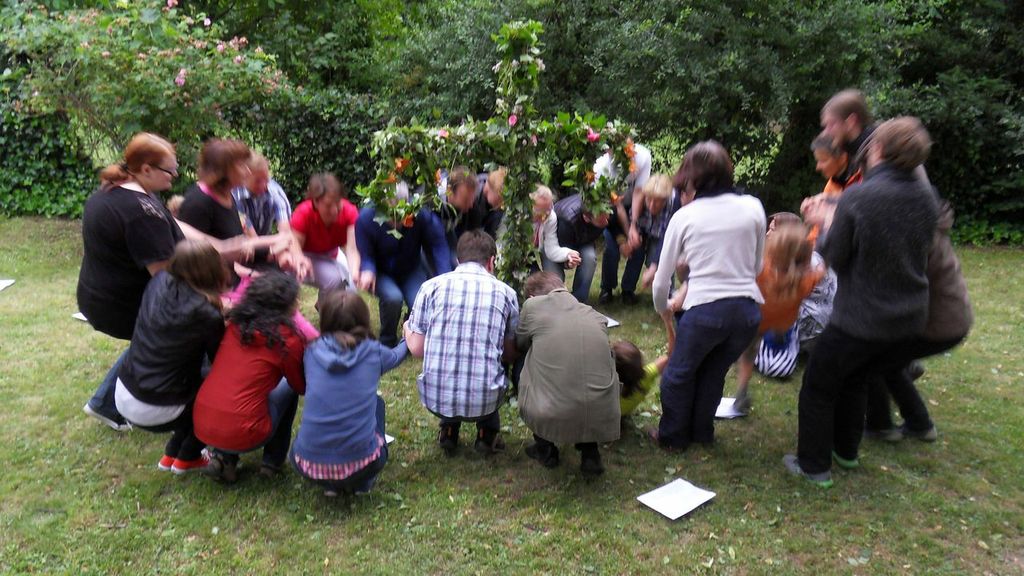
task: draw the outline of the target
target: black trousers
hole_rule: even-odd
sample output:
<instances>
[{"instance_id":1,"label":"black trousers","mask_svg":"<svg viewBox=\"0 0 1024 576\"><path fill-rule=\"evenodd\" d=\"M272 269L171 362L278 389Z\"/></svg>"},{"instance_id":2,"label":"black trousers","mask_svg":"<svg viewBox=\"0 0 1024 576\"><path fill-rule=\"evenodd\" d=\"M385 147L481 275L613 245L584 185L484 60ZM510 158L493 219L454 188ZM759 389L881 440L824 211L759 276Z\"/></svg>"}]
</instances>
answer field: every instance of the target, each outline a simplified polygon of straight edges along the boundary
<instances>
[{"instance_id":1,"label":"black trousers","mask_svg":"<svg viewBox=\"0 0 1024 576\"><path fill-rule=\"evenodd\" d=\"M882 373L870 379L868 387L868 398L866 416L866 427L873 430L886 430L894 427L890 402L890 396L897 406L906 425L910 430L922 432L930 429L933 424L926 406L907 370L908 364L912 361L939 354L951 349L960 343L966 336L961 336L950 340L934 341L920 339L907 343L895 351L896 356Z\"/></svg>"},{"instance_id":2,"label":"black trousers","mask_svg":"<svg viewBox=\"0 0 1024 576\"><path fill-rule=\"evenodd\" d=\"M833 449L843 459L856 459L863 434L867 399L867 385L870 379L895 366L901 365L898 352L907 342L891 342L869 341L854 337L830 325L822 333L806 367L799 398L799 431L797 456L802 469L809 473L820 473L830 469Z\"/></svg>"},{"instance_id":3,"label":"black trousers","mask_svg":"<svg viewBox=\"0 0 1024 576\"><path fill-rule=\"evenodd\" d=\"M586 442L584 443L577 443L573 446L580 452L582 457L592 457L600 454L597 442ZM534 439L539 448L546 453L553 450L556 454L558 450L557 445L533 433Z\"/></svg>"},{"instance_id":4,"label":"black trousers","mask_svg":"<svg viewBox=\"0 0 1024 576\"><path fill-rule=\"evenodd\" d=\"M179 417L168 423L155 426L135 426L141 429L156 433L172 432L172 436L165 445L164 455L186 461L196 460L200 457L205 444L196 437L193 430L193 405L190 403Z\"/></svg>"}]
</instances>

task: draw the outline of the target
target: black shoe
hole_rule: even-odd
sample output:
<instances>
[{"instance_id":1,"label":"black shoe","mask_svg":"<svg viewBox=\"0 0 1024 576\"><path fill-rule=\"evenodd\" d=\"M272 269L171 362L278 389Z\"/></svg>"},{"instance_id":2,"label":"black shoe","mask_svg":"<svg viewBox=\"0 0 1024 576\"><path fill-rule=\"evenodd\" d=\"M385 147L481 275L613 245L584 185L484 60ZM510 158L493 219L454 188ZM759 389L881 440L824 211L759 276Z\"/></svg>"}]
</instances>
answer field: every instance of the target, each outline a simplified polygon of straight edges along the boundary
<instances>
[{"instance_id":1,"label":"black shoe","mask_svg":"<svg viewBox=\"0 0 1024 576\"><path fill-rule=\"evenodd\" d=\"M458 447L458 440L459 430L455 426L449 425L442 425L439 432L438 441L441 448L446 456L451 457L455 455Z\"/></svg>"},{"instance_id":2,"label":"black shoe","mask_svg":"<svg viewBox=\"0 0 1024 576\"><path fill-rule=\"evenodd\" d=\"M621 299L623 304L631 306L638 304L638 298L634 292L630 291L623 291L621 295Z\"/></svg>"},{"instance_id":3,"label":"black shoe","mask_svg":"<svg viewBox=\"0 0 1024 576\"><path fill-rule=\"evenodd\" d=\"M599 476L605 471L602 462L601 457L599 452L595 451L593 452L581 455L581 463L580 468L581 474L585 477L591 478Z\"/></svg>"},{"instance_id":4,"label":"black shoe","mask_svg":"<svg viewBox=\"0 0 1024 576\"><path fill-rule=\"evenodd\" d=\"M483 429L478 429L478 435L474 445L475 451L482 455L487 456L500 452L504 452L506 446L501 436L497 430Z\"/></svg>"},{"instance_id":5,"label":"black shoe","mask_svg":"<svg viewBox=\"0 0 1024 576\"><path fill-rule=\"evenodd\" d=\"M601 291L598 299L598 303L603 305L608 304L612 301L613 297L612 293L609 291Z\"/></svg>"},{"instance_id":6,"label":"black shoe","mask_svg":"<svg viewBox=\"0 0 1024 576\"><path fill-rule=\"evenodd\" d=\"M551 446L543 446L536 443L526 447L525 451L526 455L532 459L536 460L544 467L550 469L557 467L559 464L559 453L557 447Z\"/></svg>"},{"instance_id":7,"label":"black shoe","mask_svg":"<svg viewBox=\"0 0 1024 576\"><path fill-rule=\"evenodd\" d=\"M227 484L234 484L238 478L237 472L238 456L221 453L215 450L211 450L208 454L209 458L209 464L201 471L205 474L220 482Z\"/></svg>"},{"instance_id":8,"label":"black shoe","mask_svg":"<svg viewBox=\"0 0 1024 576\"><path fill-rule=\"evenodd\" d=\"M906 367L907 375L910 377L911 381L915 381L925 374L925 367L918 361L913 361Z\"/></svg>"}]
</instances>

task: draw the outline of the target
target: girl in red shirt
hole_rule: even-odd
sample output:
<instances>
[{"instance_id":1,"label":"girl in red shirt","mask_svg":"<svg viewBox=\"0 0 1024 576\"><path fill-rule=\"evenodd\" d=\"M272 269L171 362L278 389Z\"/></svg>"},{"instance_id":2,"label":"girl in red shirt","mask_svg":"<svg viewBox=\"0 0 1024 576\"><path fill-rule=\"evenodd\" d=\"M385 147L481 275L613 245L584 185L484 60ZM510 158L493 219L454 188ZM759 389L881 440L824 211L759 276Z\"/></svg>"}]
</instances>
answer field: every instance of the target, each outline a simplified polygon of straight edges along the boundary
<instances>
[{"instance_id":1,"label":"girl in red shirt","mask_svg":"<svg viewBox=\"0 0 1024 576\"><path fill-rule=\"evenodd\" d=\"M298 398L305 390L302 359L306 342L292 321L298 303L299 287L295 278L282 272L270 270L253 279L240 303L230 311L225 334L211 369L196 398L194 412L195 435L212 449L207 474L230 484L237 479L236 470L239 454L263 448L261 474L272 475L281 470L290 444L292 424L297 410Z\"/></svg>"},{"instance_id":2,"label":"girl in red shirt","mask_svg":"<svg viewBox=\"0 0 1024 576\"><path fill-rule=\"evenodd\" d=\"M332 173L312 175L307 188L306 199L296 207L290 223L293 235L312 265L311 283L319 288L318 308L324 294L336 289L346 289L354 291L359 282L360 258L355 239L355 224L358 217L358 209L345 198L346 192L344 187ZM345 259L338 259L339 248L344 248Z\"/></svg>"}]
</instances>

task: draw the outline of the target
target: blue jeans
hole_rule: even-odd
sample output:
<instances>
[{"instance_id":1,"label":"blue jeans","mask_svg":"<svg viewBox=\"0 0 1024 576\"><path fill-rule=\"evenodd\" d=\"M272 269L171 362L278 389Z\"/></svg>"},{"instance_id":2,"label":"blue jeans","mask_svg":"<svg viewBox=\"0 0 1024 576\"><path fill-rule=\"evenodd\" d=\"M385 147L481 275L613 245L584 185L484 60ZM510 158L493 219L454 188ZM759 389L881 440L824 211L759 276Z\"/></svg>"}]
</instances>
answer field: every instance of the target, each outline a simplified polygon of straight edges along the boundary
<instances>
[{"instance_id":1,"label":"blue jeans","mask_svg":"<svg viewBox=\"0 0 1024 576\"><path fill-rule=\"evenodd\" d=\"M269 394L267 400L272 429L270 435L261 443L246 450L234 451L217 448L217 451L229 459L237 462L239 454L263 448L262 463L277 467L282 466L287 456L290 444L292 428L298 405L298 394L291 388L286 379L282 378L279 383Z\"/></svg>"},{"instance_id":2,"label":"blue jeans","mask_svg":"<svg viewBox=\"0 0 1024 576\"><path fill-rule=\"evenodd\" d=\"M572 289L572 294L580 302L585 304L588 302L590 289L596 269L596 249L593 243L575 249L580 253L581 262L576 269ZM542 262L543 270L555 274L564 280L565 276L565 269L564 264L550 261L542 253Z\"/></svg>"},{"instance_id":3,"label":"blue jeans","mask_svg":"<svg viewBox=\"0 0 1024 576\"><path fill-rule=\"evenodd\" d=\"M610 293L618 286L618 268L620 257L620 250L614 236L615 232L610 227L604 231L605 244L602 262L602 271L600 291ZM642 272L645 259L647 255L647 246L645 245L635 250L627 260L622 277L622 292L635 292L638 281Z\"/></svg>"},{"instance_id":4,"label":"blue jeans","mask_svg":"<svg viewBox=\"0 0 1024 576\"><path fill-rule=\"evenodd\" d=\"M421 266L417 266L403 278L395 278L389 275L379 274L376 279L376 294L379 300L379 311L381 327L380 336L380 342L384 345L390 347L397 345L398 339L397 332L402 310L403 300L410 310L420 289L426 278L426 273Z\"/></svg>"},{"instance_id":5,"label":"blue jeans","mask_svg":"<svg viewBox=\"0 0 1024 576\"><path fill-rule=\"evenodd\" d=\"M663 447L686 448L693 442L710 443L714 438L714 416L722 397L725 376L729 368L740 356L756 335L761 316L759 305L750 298L727 298L689 308L679 320L674 351L662 376L660 388L663 414L659 426L659 442Z\"/></svg>"},{"instance_id":6,"label":"blue jeans","mask_svg":"<svg viewBox=\"0 0 1024 576\"><path fill-rule=\"evenodd\" d=\"M96 412L110 419L120 423L126 422L117 409L115 402L115 386L119 371L128 353L128 347L118 357L115 362L102 381L92 397L87 404Z\"/></svg>"},{"instance_id":7,"label":"blue jeans","mask_svg":"<svg viewBox=\"0 0 1024 576\"><path fill-rule=\"evenodd\" d=\"M339 492L368 492L373 486L377 478L387 462L389 453L386 442L381 448L379 457L354 474L342 480L324 480L308 479L324 488ZM378 395L376 405L376 432L383 438L385 437L386 423L386 412L384 400ZM296 466L294 456L288 458L301 476L305 476L301 469Z\"/></svg>"}]
</instances>

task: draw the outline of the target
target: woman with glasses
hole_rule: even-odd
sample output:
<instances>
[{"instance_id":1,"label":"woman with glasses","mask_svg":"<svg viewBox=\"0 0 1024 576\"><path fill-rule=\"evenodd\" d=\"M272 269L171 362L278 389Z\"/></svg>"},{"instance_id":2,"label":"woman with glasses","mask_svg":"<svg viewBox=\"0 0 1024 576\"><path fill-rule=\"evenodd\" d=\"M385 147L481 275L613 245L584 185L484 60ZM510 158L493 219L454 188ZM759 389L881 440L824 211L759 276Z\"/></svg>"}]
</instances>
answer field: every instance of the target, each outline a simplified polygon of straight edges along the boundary
<instances>
[{"instance_id":1,"label":"woman with glasses","mask_svg":"<svg viewBox=\"0 0 1024 576\"><path fill-rule=\"evenodd\" d=\"M139 133L129 142L121 162L109 166L100 172L100 187L87 201L84 208L82 227L84 251L77 290L77 299L80 310L96 330L118 339L130 341L143 294L150 278L165 268L178 242L184 238L182 231L157 195L170 188L178 167L174 146L162 137L148 133ZM123 353L83 410L117 431L130 429L114 405L114 383L123 358Z\"/></svg>"}]
</instances>

